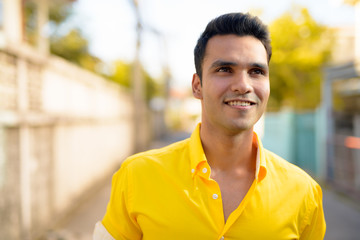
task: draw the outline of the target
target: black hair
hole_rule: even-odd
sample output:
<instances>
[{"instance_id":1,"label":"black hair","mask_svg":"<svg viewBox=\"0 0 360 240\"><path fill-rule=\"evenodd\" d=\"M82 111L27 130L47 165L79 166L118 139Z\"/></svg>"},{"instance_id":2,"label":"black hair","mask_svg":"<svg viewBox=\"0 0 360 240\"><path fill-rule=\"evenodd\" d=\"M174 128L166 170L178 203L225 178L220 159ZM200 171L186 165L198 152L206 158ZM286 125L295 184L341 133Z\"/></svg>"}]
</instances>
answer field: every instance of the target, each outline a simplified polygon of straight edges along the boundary
<instances>
[{"instance_id":1,"label":"black hair","mask_svg":"<svg viewBox=\"0 0 360 240\"><path fill-rule=\"evenodd\" d=\"M264 46L267 53L267 59L269 64L272 53L270 35L267 27L258 17L250 15L249 13L245 14L241 13L228 13L230 14L225 14L218 17L209 22L205 30L201 35L194 50L194 56L196 72L200 78L200 81L202 81L202 64L204 59L206 47L208 42L210 38L216 35L221 35L234 34L238 36L252 36L258 39Z\"/></svg>"}]
</instances>

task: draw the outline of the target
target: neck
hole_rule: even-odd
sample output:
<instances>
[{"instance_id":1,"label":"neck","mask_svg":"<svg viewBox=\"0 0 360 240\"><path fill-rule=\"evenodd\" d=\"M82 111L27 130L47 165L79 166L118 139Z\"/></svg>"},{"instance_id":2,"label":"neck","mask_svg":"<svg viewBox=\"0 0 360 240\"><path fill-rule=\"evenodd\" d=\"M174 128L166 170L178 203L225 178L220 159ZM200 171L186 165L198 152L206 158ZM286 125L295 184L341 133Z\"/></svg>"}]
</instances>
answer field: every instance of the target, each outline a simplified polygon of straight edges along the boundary
<instances>
[{"instance_id":1,"label":"neck","mask_svg":"<svg viewBox=\"0 0 360 240\"><path fill-rule=\"evenodd\" d=\"M227 134L221 131L217 131L213 129L209 129L207 125L202 125L200 131L200 135L205 154L207 158L209 164L212 169L225 170L223 171L239 168L251 168L254 166L256 155L256 147L254 147L252 142L253 136L253 129L246 130L235 134Z\"/></svg>"}]
</instances>

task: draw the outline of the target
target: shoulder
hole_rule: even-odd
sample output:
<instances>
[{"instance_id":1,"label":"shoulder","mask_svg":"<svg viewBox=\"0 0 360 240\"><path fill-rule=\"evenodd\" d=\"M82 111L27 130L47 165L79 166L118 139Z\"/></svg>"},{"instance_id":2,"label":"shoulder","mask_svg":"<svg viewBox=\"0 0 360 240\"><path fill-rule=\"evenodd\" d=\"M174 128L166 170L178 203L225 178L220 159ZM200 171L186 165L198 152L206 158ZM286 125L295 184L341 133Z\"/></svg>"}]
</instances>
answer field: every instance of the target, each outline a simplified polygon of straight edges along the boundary
<instances>
[{"instance_id":1,"label":"shoulder","mask_svg":"<svg viewBox=\"0 0 360 240\"><path fill-rule=\"evenodd\" d=\"M275 180L283 182L295 189L292 190L297 190L304 191L307 193L314 192L312 193L321 191L319 184L306 172L302 169L294 164L287 161L281 157L270 151L265 149L265 153L267 173L272 177L272 180L277 179Z\"/></svg>"},{"instance_id":2,"label":"shoulder","mask_svg":"<svg viewBox=\"0 0 360 240\"><path fill-rule=\"evenodd\" d=\"M267 170L265 178L268 186L271 186L272 189L278 189L276 190L281 199L285 198L293 207L298 206L303 217L307 219L317 209L322 208L322 191L320 186L309 174L299 167L285 160L279 156L267 150L265 151L266 158L266 168Z\"/></svg>"},{"instance_id":3,"label":"shoulder","mask_svg":"<svg viewBox=\"0 0 360 240\"><path fill-rule=\"evenodd\" d=\"M178 160L183 158L185 154L189 154L188 153L189 138L184 140L180 141L158 149L154 149L139 153L133 155L129 157L122 163L121 168L132 169L143 169L160 166L171 165L175 164Z\"/></svg>"},{"instance_id":4,"label":"shoulder","mask_svg":"<svg viewBox=\"0 0 360 240\"><path fill-rule=\"evenodd\" d=\"M268 168L278 173L287 174L295 174L296 177L300 177L301 179L305 180L313 181L312 177L302 169L294 164L286 160L274 153L270 151L265 149L265 153L267 169Z\"/></svg>"},{"instance_id":5,"label":"shoulder","mask_svg":"<svg viewBox=\"0 0 360 240\"><path fill-rule=\"evenodd\" d=\"M322 235L325 230L322 202L322 191L320 185L306 172L297 166L287 161L270 151L266 150L265 152L266 162L266 184L271 190L277 192L277 200L280 201L282 206L286 206L287 209L295 209L299 222L299 232L304 233L306 228L315 229L316 234ZM311 238L308 239L321 239L317 237Z\"/></svg>"},{"instance_id":6,"label":"shoulder","mask_svg":"<svg viewBox=\"0 0 360 240\"><path fill-rule=\"evenodd\" d=\"M166 182L173 181L184 178L186 172L190 175L190 162L188 159L188 140L184 140L159 149L155 149L135 154L127 158L122 164L119 170L114 174L113 183L114 188L126 189L128 196L135 196L143 194L150 190L153 194L155 190L152 186L161 186Z\"/></svg>"}]
</instances>

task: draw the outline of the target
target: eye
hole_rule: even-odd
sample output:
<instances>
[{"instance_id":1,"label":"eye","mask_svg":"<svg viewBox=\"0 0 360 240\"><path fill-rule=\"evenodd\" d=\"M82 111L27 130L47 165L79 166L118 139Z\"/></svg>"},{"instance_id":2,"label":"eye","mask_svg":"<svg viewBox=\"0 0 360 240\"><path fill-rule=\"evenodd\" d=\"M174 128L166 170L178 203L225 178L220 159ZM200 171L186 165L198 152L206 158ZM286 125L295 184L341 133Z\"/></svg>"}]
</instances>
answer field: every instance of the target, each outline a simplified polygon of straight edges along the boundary
<instances>
[{"instance_id":1,"label":"eye","mask_svg":"<svg viewBox=\"0 0 360 240\"><path fill-rule=\"evenodd\" d=\"M227 66L223 67L220 67L215 71L220 72L228 72L228 73L232 72L232 69L229 67L225 67Z\"/></svg>"},{"instance_id":2,"label":"eye","mask_svg":"<svg viewBox=\"0 0 360 240\"><path fill-rule=\"evenodd\" d=\"M257 68L256 69L252 69L250 70L250 74L259 75L265 75L266 74L264 70Z\"/></svg>"}]
</instances>

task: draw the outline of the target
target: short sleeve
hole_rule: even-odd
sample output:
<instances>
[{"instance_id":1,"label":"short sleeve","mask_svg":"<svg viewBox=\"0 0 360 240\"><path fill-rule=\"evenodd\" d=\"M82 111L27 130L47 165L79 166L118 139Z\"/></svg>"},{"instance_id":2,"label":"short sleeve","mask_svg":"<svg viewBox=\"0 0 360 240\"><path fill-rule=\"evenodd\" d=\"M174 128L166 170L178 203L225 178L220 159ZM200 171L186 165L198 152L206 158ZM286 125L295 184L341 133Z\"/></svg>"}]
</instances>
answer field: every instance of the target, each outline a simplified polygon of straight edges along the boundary
<instances>
[{"instance_id":1,"label":"short sleeve","mask_svg":"<svg viewBox=\"0 0 360 240\"><path fill-rule=\"evenodd\" d=\"M110 200L108 204L106 212L104 217L102 223L108 232L117 240L122 240L129 239L134 240L142 238L142 234L134 216L131 216L130 209L129 205L131 200L131 196L129 196L131 192L129 188L131 184L131 180L129 177L128 169L124 163L118 172L115 173L112 180L112 186Z\"/></svg>"},{"instance_id":2,"label":"short sleeve","mask_svg":"<svg viewBox=\"0 0 360 240\"><path fill-rule=\"evenodd\" d=\"M322 196L322 192L321 188L317 183L314 192L314 198L312 206L309 210L310 210L309 215L307 219L308 221L302 233L301 232L300 240L323 240L325 235L326 227L325 219L323 209Z\"/></svg>"}]
</instances>

